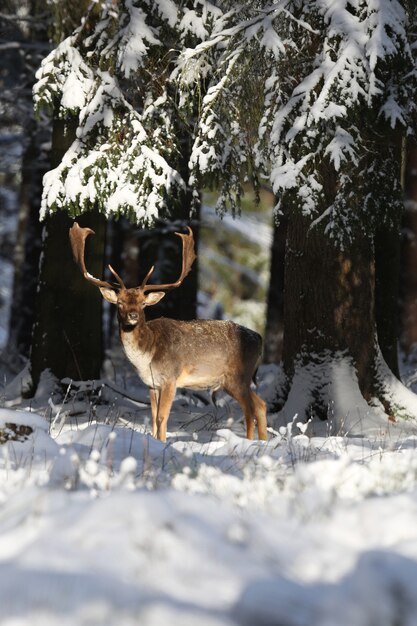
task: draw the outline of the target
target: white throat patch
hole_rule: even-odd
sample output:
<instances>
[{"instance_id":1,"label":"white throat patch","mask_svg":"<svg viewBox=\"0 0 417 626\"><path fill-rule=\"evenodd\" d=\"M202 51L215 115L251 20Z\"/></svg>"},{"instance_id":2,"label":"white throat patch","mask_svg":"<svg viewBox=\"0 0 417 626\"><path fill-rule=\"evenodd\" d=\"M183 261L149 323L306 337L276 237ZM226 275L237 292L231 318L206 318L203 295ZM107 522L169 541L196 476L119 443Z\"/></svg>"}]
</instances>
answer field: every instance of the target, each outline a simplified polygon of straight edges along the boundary
<instances>
[{"instance_id":1,"label":"white throat patch","mask_svg":"<svg viewBox=\"0 0 417 626\"><path fill-rule=\"evenodd\" d=\"M136 369L140 377L145 384L152 387L154 384L152 373L150 365L152 360L153 354L149 352L143 352L138 345L133 333L122 333L122 343L127 357Z\"/></svg>"}]
</instances>

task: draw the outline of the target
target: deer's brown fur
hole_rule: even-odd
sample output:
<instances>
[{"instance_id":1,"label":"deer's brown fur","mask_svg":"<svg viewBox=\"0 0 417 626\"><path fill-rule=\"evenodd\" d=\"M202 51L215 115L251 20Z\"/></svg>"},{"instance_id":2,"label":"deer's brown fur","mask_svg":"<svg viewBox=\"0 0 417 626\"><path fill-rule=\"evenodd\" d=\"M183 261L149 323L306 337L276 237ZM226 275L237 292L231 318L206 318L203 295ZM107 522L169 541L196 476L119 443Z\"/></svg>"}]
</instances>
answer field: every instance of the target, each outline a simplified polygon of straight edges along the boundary
<instances>
[{"instance_id":1,"label":"deer's brown fur","mask_svg":"<svg viewBox=\"0 0 417 626\"><path fill-rule=\"evenodd\" d=\"M75 258L86 279L98 286L104 298L117 306L120 338L127 356L150 391L153 436L165 442L168 417L177 387L218 390L223 389L240 403L245 417L247 438L252 439L254 435L254 425L256 417L259 439L267 439L266 408L265 403L250 387L262 353L262 339L258 333L230 321L208 320L180 321L164 318L146 322L144 308L156 304L166 294L156 289L167 290L178 286L187 274L195 257L191 230L188 235L181 234L183 245L183 265L181 275L176 283L160 285L146 285L152 269L140 287L127 289L118 275L112 270L118 282L118 286L91 277L85 269L83 257L86 236L93 231L85 232L77 226L71 238Z\"/></svg>"}]
</instances>

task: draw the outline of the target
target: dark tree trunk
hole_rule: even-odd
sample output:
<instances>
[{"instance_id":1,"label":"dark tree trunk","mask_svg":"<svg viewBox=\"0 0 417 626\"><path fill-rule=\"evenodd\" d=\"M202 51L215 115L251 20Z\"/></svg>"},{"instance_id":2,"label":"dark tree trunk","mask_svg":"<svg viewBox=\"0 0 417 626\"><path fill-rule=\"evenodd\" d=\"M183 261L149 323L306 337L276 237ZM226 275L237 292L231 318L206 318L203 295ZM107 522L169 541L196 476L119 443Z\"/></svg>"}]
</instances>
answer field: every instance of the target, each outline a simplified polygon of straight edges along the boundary
<instances>
[{"instance_id":1,"label":"dark tree trunk","mask_svg":"<svg viewBox=\"0 0 417 626\"><path fill-rule=\"evenodd\" d=\"M378 341L384 359L392 372L399 378L399 365L398 360L400 276L401 241L400 234L404 211L402 182L403 160L403 133L398 130L386 129L382 127L381 134L385 141L381 141L376 133L375 140L375 147L374 168L380 172L374 183L370 183L373 193L377 192L379 203L378 209L381 215L387 214L388 207L389 219L382 219L374 233L375 255L375 300L376 322Z\"/></svg>"},{"instance_id":2,"label":"dark tree trunk","mask_svg":"<svg viewBox=\"0 0 417 626\"><path fill-rule=\"evenodd\" d=\"M382 354L391 371L399 378L398 347L399 325L399 292L400 258L401 245L398 227L394 226L380 226L375 235L375 304L377 335Z\"/></svg>"},{"instance_id":3,"label":"dark tree trunk","mask_svg":"<svg viewBox=\"0 0 417 626\"><path fill-rule=\"evenodd\" d=\"M279 224L274 223L273 234L273 239L271 251L270 274L267 302L267 308L263 357L265 363L277 363L282 360L284 325L284 278L285 254L287 227L287 217L282 217Z\"/></svg>"},{"instance_id":4,"label":"dark tree trunk","mask_svg":"<svg viewBox=\"0 0 417 626\"><path fill-rule=\"evenodd\" d=\"M43 249L36 303L36 313L30 362L33 385L32 392L36 390L42 371L49 369L57 378L90 379L99 377L103 355L101 318L102 300L100 292L84 279L72 258L68 234L72 221L65 212L59 211L45 219L43 234ZM92 212L78 217L79 225L91 227L96 233L88 242L86 248L86 264L91 274L102 276L105 245L105 217L97 212ZM73 140L76 126L74 119L71 124L55 118L53 127L52 148L52 167L57 165Z\"/></svg>"},{"instance_id":5,"label":"dark tree trunk","mask_svg":"<svg viewBox=\"0 0 417 626\"><path fill-rule=\"evenodd\" d=\"M39 222L39 210L42 188L42 178L49 166L49 150L43 147L50 143L50 129L45 127L44 122L33 119L33 105L31 88L35 80L35 72L44 56L50 49L48 30L48 20L45 20L45 7L42 2L31 0L27 5L29 19L22 30L17 26L18 22L6 19L2 23L2 37L11 41L15 40L23 43L21 49L3 50L0 70L2 86L5 90L6 101L14 91L16 99L15 107L5 106L4 112L12 108L10 125L23 124L25 141L21 165L21 178L18 202L18 221L13 258L14 270L7 349L8 353L29 356L34 315L34 306L40 257L42 228ZM17 10L19 2L6 3L4 9Z\"/></svg>"},{"instance_id":6,"label":"dark tree trunk","mask_svg":"<svg viewBox=\"0 0 417 626\"><path fill-rule=\"evenodd\" d=\"M48 368L58 379L67 378L79 380L99 378L102 359L102 333L101 322L102 300L99 290L85 280L73 260L68 237L68 231L73 221L65 213L59 212L46 218L44 229L44 247L39 282L36 306L36 314L30 363L33 385L35 390L42 372ZM86 245L86 264L92 274L98 276L102 276L105 239L105 217L97 213L87 213L76 219L82 227L89 226L96 233Z\"/></svg>"},{"instance_id":7,"label":"dark tree trunk","mask_svg":"<svg viewBox=\"0 0 417 626\"><path fill-rule=\"evenodd\" d=\"M360 233L349 251L338 251L333 244L319 228L310 228L310 221L298 214L292 214L289 220L285 275L285 325L283 355L284 367L289 378L293 376L296 366L310 360L318 364L338 354L351 357L357 372L359 386L364 397L370 399L374 386L374 366L376 354L374 300L374 258L372 241ZM328 408L316 405L315 411L323 417ZM322 383L318 378L318 387Z\"/></svg>"},{"instance_id":8,"label":"dark tree trunk","mask_svg":"<svg viewBox=\"0 0 417 626\"><path fill-rule=\"evenodd\" d=\"M296 210L290 214L288 230L285 276L284 337L283 360L288 382L288 397L285 401L293 413L298 411L306 417L310 412L322 418L328 417L332 406L337 408L338 425L348 424L346 431L359 432L360 424L365 418L376 428L386 429L387 420L414 415L417 408L415 397L398 382L398 360L397 356L400 234L399 227L402 211L400 180L402 133L386 128L382 123L370 132L368 152L357 171L350 172L351 180L360 179L360 171L367 171L367 178L344 200L350 203L349 239L340 247L328 237L320 220L304 217ZM332 205L340 192L338 174L330 164L322 163L318 168L324 192L322 212ZM295 392L309 388L298 404ZM377 220L368 219L369 211L375 211Z\"/></svg>"},{"instance_id":9,"label":"dark tree trunk","mask_svg":"<svg viewBox=\"0 0 417 626\"><path fill-rule=\"evenodd\" d=\"M402 302L402 330L401 343L406 355L410 355L417 349L417 144L414 140L410 139L407 144L405 172L405 210L403 224L403 232L401 280Z\"/></svg>"}]
</instances>

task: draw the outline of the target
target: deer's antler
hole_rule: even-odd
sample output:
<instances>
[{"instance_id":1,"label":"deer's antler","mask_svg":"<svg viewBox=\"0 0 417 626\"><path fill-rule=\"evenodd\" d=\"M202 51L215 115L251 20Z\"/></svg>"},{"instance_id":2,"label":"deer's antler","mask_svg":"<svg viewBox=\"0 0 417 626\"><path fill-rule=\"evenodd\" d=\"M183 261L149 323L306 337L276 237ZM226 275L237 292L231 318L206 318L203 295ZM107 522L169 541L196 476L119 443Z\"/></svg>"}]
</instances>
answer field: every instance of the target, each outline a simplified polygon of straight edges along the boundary
<instances>
[{"instance_id":1,"label":"deer's antler","mask_svg":"<svg viewBox=\"0 0 417 626\"><path fill-rule=\"evenodd\" d=\"M119 287L109 282L98 279L94 277L87 271L84 258L85 254L85 242L87 237L91 234L96 234L91 228L81 228L78 223L75 221L69 232L69 236L74 260L78 266L84 277L88 281L98 286L106 287L111 289L120 288L124 289L125 287L122 280L111 266L109 264L109 268L119 284Z\"/></svg>"},{"instance_id":2,"label":"deer's antler","mask_svg":"<svg viewBox=\"0 0 417 626\"><path fill-rule=\"evenodd\" d=\"M179 286L190 271L193 263L196 258L194 247L194 243L193 234L191 228L187 226L188 230L188 234L184 234L176 232L175 234L181 238L183 247L182 254L182 270L180 276L176 282L168 284L147 284L147 282L154 269L153 265L142 282L141 288L144 292L151 291L170 290Z\"/></svg>"}]
</instances>

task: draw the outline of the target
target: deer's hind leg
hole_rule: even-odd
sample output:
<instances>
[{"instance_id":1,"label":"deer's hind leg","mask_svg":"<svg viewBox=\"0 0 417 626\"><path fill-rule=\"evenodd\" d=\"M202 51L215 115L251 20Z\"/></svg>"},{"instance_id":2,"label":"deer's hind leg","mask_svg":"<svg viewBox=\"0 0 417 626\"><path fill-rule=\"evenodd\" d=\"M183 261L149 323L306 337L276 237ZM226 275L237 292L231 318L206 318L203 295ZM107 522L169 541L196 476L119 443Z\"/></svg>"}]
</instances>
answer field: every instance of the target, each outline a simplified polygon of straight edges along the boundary
<instances>
[{"instance_id":1,"label":"deer's hind leg","mask_svg":"<svg viewBox=\"0 0 417 626\"><path fill-rule=\"evenodd\" d=\"M251 390L250 392L252 400L254 407L254 412L257 422L258 436L260 440L267 440L267 423L266 412L267 414L266 403L255 392Z\"/></svg>"},{"instance_id":2,"label":"deer's hind leg","mask_svg":"<svg viewBox=\"0 0 417 626\"><path fill-rule=\"evenodd\" d=\"M255 417L257 421L258 435L259 439L266 440L267 438L266 423L266 406L264 402L256 393L252 391L248 385L241 385L243 386L231 385L227 385L224 390L239 403L242 409L245 418L246 426L246 437L252 440L254 437L254 433Z\"/></svg>"},{"instance_id":3,"label":"deer's hind leg","mask_svg":"<svg viewBox=\"0 0 417 626\"><path fill-rule=\"evenodd\" d=\"M239 403L244 414L246 425L246 437L249 439L253 439L254 435L254 410L255 410L253 401L249 387L243 385L241 386L231 384L226 386L225 387L225 391Z\"/></svg>"}]
</instances>

